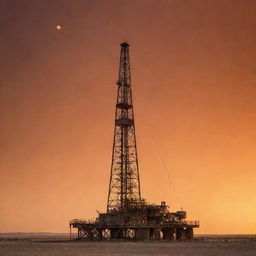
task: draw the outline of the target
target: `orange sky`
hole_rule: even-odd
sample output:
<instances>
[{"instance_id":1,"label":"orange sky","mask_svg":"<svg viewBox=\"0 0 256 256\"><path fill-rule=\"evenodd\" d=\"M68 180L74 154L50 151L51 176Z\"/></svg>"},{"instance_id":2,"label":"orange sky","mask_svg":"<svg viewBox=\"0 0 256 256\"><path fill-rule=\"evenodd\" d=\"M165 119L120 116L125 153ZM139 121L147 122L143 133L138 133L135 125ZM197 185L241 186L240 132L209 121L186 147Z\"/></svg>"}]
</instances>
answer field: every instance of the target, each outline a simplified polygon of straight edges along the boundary
<instances>
[{"instance_id":1,"label":"orange sky","mask_svg":"<svg viewBox=\"0 0 256 256\"><path fill-rule=\"evenodd\" d=\"M42 1L20 0L16 1L1 1L0 26L1 32L0 87L1 91L0 134L1 143L0 154L0 232L31 232L43 231L68 232L68 220L75 218L91 218L96 216L96 209L104 211L106 207L114 123L114 109L116 97L120 41L127 40L130 44L134 103L142 194L148 201L158 203L163 200L167 201L172 210L178 210L182 204L190 219L200 219L201 227L196 233L256 233L256 227L256 69L256 0L126 0L90 1L46 0ZM162 160L167 167L172 183L171 187ZM58 24L62 26L62 31L55 30Z\"/></svg>"}]
</instances>

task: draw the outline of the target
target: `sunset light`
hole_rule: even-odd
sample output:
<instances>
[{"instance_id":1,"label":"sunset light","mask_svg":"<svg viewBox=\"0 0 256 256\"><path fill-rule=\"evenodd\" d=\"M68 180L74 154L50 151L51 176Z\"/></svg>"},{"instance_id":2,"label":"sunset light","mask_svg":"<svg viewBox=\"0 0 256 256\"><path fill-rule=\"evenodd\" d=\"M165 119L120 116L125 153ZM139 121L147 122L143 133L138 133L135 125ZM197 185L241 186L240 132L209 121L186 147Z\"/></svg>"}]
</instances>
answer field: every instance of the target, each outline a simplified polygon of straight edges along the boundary
<instances>
[{"instance_id":1,"label":"sunset light","mask_svg":"<svg viewBox=\"0 0 256 256\"><path fill-rule=\"evenodd\" d=\"M95 229L92 233L100 240L104 231L97 218L102 216L103 224L118 213L134 207L135 201L151 210L159 209L157 221L148 212L137 223L149 222L146 231L132 224L122 232L112 224L112 238L139 237L151 240L182 238L185 231L188 240L193 240L197 235L250 234L255 235L256 229L256 0L135 0L67 1L62 0L38 1L20 0L16 1L1 1L1 56L0 175L0 233L17 232L52 232L70 234L70 229L82 239L85 233L79 232L81 218L95 221L83 225L87 228L94 224Z\"/></svg>"}]
</instances>

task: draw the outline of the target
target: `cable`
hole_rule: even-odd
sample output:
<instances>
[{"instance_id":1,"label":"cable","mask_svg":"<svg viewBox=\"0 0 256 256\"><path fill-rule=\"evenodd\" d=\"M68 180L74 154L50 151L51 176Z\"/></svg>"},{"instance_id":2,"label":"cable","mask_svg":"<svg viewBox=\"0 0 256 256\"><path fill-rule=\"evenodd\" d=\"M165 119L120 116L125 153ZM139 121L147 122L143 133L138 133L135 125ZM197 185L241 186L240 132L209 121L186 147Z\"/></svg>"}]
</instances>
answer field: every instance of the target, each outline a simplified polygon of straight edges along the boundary
<instances>
[{"instance_id":1,"label":"cable","mask_svg":"<svg viewBox=\"0 0 256 256\"><path fill-rule=\"evenodd\" d=\"M161 151L159 151L155 141L152 136L151 138L152 140L155 147L154 147L156 154L158 157L164 168L163 169L165 170L167 178L168 178L169 185L168 187L170 191L170 193L172 192L170 188L172 188L173 192L174 192L174 196L179 205L182 210L183 210L183 207L179 196L177 191L176 190L171 178L168 168L166 164L162 158L161 159L159 152Z\"/></svg>"}]
</instances>

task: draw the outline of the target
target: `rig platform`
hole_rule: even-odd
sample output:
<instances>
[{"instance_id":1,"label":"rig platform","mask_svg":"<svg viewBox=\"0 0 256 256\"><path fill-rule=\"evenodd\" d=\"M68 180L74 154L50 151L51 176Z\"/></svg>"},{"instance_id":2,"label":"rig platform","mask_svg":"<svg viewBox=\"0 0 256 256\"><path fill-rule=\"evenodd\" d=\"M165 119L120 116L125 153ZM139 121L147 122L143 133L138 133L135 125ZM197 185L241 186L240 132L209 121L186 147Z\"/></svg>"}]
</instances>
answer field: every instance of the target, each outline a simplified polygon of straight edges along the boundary
<instances>
[{"instance_id":1,"label":"rig platform","mask_svg":"<svg viewBox=\"0 0 256 256\"><path fill-rule=\"evenodd\" d=\"M115 124L112 154L112 160L108 196L107 209L106 213L99 213L98 217L94 221L75 219L71 220L69 224L70 228L70 239L72 227L77 229L77 239L91 240L116 239L155 240L193 240L193 229L199 227L199 221L187 220L187 213L182 210L175 212L170 212L168 207L164 201L159 205L147 203L145 199L141 198L140 182L136 141L131 82L129 47L128 42L122 42L121 47L119 73L117 84L118 89L115 116Z\"/></svg>"}]
</instances>

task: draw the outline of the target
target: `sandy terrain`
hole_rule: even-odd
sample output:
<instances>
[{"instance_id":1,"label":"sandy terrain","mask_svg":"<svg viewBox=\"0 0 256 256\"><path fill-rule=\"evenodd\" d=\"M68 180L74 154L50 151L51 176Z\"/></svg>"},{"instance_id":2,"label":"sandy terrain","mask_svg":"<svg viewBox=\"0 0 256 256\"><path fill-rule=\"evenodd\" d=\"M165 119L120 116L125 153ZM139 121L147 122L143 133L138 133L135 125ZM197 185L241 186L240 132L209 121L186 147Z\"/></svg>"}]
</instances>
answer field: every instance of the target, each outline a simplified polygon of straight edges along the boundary
<instances>
[{"instance_id":1,"label":"sandy terrain","mask_svg":"<svg viewBox=\"0 0 256 256\"><path fill-rule=\"evenodd\" d=\"M113 255L118 256L129 255L154 255L161 256L165 255L182 256L239 256L256 256L256 243L255 238L238 237L234 239L229 237L200 237L196 240L192 242L127 242L109 242L111 241L94 242L68 241L66 237L46 237L48 238L38 237L34 238L22 237L17 238L13 237L9 237L9 238L1 236L0 239L0 256L43 256L47 255L58 256L69 256L92 255L103 256Z\"/></svg>"}]
</instances>

